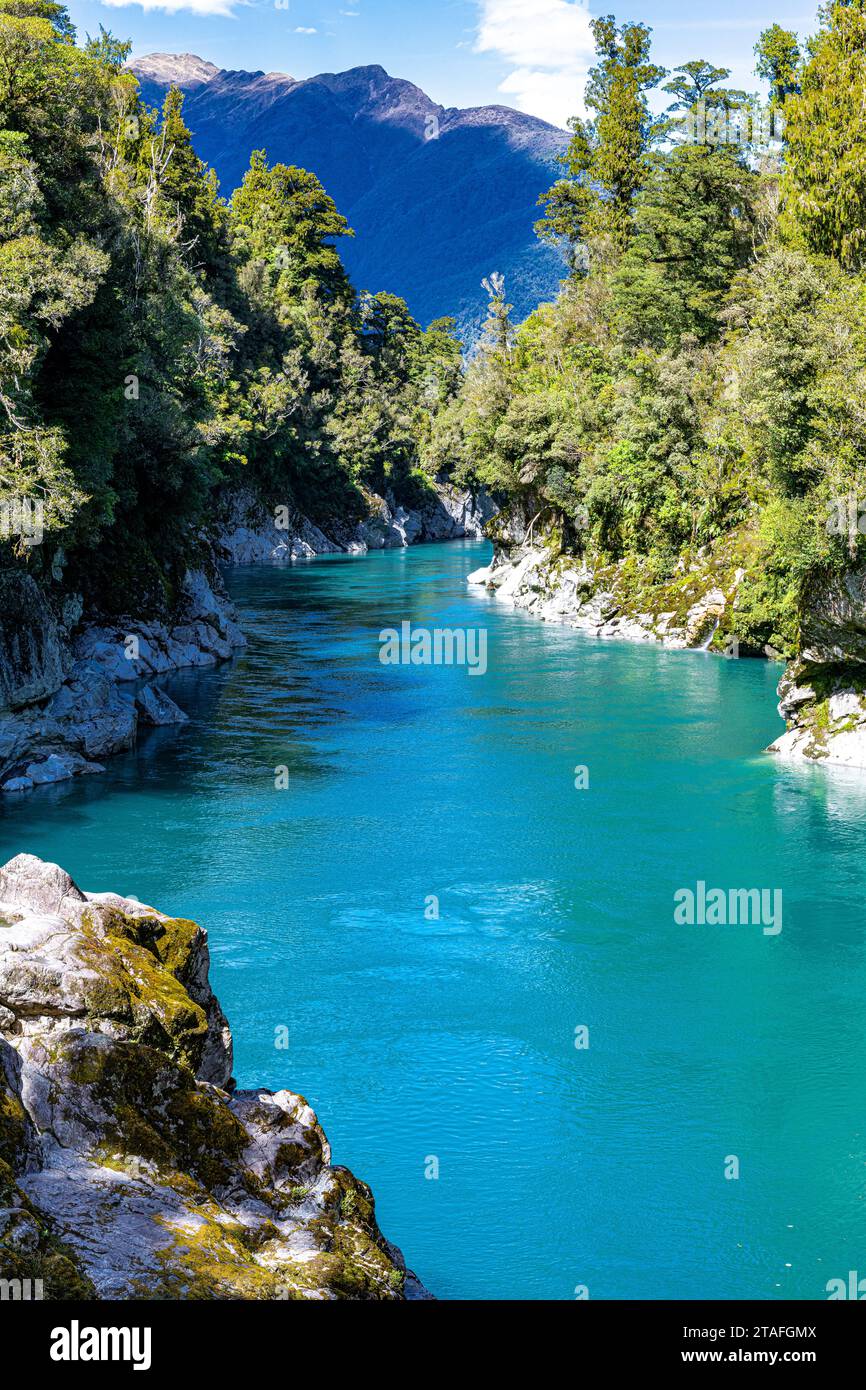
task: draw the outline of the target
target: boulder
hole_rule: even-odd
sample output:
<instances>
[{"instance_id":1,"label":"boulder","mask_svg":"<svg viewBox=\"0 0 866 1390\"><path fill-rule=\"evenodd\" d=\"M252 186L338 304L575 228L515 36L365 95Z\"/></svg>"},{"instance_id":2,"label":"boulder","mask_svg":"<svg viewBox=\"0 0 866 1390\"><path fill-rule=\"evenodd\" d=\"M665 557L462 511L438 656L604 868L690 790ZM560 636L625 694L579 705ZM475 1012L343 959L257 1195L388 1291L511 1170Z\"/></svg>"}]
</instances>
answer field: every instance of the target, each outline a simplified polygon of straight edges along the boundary
<instances>
[{"instance_id":1,"label":"boulder","mask_svg":"<svg viewBox=\"0 0 866 1390\"><path fill-rule=\"evenodd\" d=\"M112 893L84 893L60 867L23 854L0 870L0 1278L39 1278L47 1299L395 1300L430 1297L378 1228L370 1188L333 1163L327 1140L308 1102L290 1091L234 1090L231 1032L210 986L207 936L198 926Z\"/></svg>"},{"instance_id":2,"label":"boulder","mask_svg":"<svg viewBox=\"0 0 866 1390\"><path fill-rule=\"evenodd\" d=\"M26 767L24 778L34 786L46 785L65 781L81 775L92 775L104 772L104 767L100 764L86 759L74 753L52 754L43 760L33 762ZM7 782L3 790L10 789Z\"/></svg>"},{"instance_id":3,"label":"boulder","mask_svg":"<svg viewBox=\"0 0 866 1390\"><path fill-rule=\"evenodd\" d=\"M58 914L66 900L81 902L87 901L69 875L57 865L42 861L33 855L21 854L0 868L0 903L25 908L32 913L51 915Z\"/></svg>"},{"instance_id":4,"label":"boulder","mask_svg":"<svg viewBox=\"0 0 866 1390\"><path fill-rule=\"evenodd\" d=\"M168 726L188 722L188 715L162 690L154 686L146 686L136 695L135 704L141 722L154 727Z\"/></svg>"},{"instance_id":5,"label":"boulder","mask_svg":"<svg viewBox=\"0 0 866 1390\"><path fill-rule=\"evenodd\" d=\"M787 731L770 746L769 751L787 759L812 761L852 768L866 768L866 668L826 666L798 661L788 666L779 686L779 714L786 720Z\"/></svg>"}]
</instances>

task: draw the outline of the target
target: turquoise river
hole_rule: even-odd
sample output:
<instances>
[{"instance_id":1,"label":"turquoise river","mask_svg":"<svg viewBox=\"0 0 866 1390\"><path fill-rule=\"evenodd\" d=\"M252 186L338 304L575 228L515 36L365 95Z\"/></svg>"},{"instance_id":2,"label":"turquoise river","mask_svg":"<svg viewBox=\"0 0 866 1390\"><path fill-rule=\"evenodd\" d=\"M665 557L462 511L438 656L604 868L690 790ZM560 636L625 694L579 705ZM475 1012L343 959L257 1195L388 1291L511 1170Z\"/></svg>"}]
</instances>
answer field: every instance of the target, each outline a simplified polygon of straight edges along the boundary
<instances>
[{"instance_id":1,"label":"turquoise river","mask_svg":"<svg viewBox=\"0 0 866 1390\"><path fill-rule=\"evenodd\" d=\"M165 686L192 715L186 727L152 732L102 776L4 801L0 814L3 860L23 850L62 863L87 890L114 890L200 922L210 930L214 984L234 1028L238 1084L300 1090L317 1109L338 1161L372 1184L382 1227L435 1294L445 1298L633 1298L827 1298L827 1281L866 1267L866 778L784 765L761 751L779 731L772 664L598 641L515 612L465 583L489 548L468 542L233 573L227 578L251 643L224 668L175 676ZM407 620L417 627L487 629L489 670L382 665L378 634ZM771 937L758 925L678 925L673 895L698 886L781 890L784 929Z\"/></svg>"}]
</instances>

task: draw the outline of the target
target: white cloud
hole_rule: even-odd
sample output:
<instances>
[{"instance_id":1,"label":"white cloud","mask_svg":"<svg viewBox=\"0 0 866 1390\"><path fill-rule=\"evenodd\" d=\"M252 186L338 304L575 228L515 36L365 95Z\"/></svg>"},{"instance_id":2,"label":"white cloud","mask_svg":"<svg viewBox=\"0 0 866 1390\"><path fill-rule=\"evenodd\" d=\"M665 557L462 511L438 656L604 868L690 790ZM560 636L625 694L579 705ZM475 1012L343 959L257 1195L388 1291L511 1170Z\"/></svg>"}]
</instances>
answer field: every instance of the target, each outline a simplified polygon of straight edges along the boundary
<instances>
[{"instance_id":1,"label":"white cloud","mask_svg":"<svg viewBox=\"0 0 866 1390\"><path fill-rule=\"evenodd\" d=\"M318 32L316 28L312 27L297 26L294 31L296 34L309 35L314 35Z\"/></svg>"},{"instance_id":2,"label":"white cloud","mask_svg":"<svg viewBox=\"0 0 866 1390\"><path fill-rule=\"evenodd\" d=\"M563 127L571 115L585 115L583 99L588 70L594 60L595 46L590 26L591 15L586 5L579 0L477 0L481 11L475 47L476 52L497 54L514 67L498 88L520 109Z\"/></svg>"},{"instance_id":3,"label":"white cloud","mask_svg":"<svg viewBox=\"0 0 866 1390\"><path fill-rule=\"evenodd\" d=\"M123 8L135 4L145 11L153 11L157 10L172 13L186 10L202 16L214 16L233 17L234 6L239 0L101 0L101 3L113 8Z\"/></svg>"}]
</instances>

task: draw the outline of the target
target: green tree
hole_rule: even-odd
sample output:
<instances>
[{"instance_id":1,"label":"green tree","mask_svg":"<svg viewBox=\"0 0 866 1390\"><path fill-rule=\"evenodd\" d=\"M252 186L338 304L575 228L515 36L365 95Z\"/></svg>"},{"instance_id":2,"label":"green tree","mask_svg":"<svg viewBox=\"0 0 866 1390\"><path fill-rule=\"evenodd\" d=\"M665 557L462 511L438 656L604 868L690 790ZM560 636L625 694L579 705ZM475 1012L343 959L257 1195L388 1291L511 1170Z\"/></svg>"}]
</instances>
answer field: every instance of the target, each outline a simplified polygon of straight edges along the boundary
<instances>
[{"instance_id":1,"label":"green tree","mask_svg":"<svg viewBox=\"0 0 866 1390\"><path fill-rule=\"evenodd\" d=\"M663 128L665 133L671 135L682 129L687 119L692 118L688 139L693 140L700 132L701 121L697 118L703 114L703 123L707 136L714 128L713 122L706 123L706 112L733 112L748 104L748 94L743 91L722 86L730 74L730 69L717 67L703 59L691 61L675 69L672 81L666 84L662 90L677 98L668 109Z\"/></svg>"},{"instance_id":2,"label":"green tree","mask_svg":"<svg viewBox=\"0 0 866 1390\"><path fill-rule=\"evenodd\" d=\"M225 207L219 202L216 176L197 156L192 145L191 133L183 120L184 93L172 85L165 97L159 129L152 134L142 149L148 183L148 210L160 217L169 229L191 264L202 269L213 269L225 254L226 240Z\"/></svg>"},{"instance_id":3,"label":"green tree","mask_svg":"<svg viewBox=\"0 0 866 1390\"><path fill-rule=\"evenodd\" d=\"M715 105L723 105L729 93L718 85L730 77L730 70L716 66L702 59L691 61L675 69L670 82L664 85L663 90L677 98L669 109L674 112L694 110L700 100ZM738 97L745 94L735 93Z\"/></svg>"},{"instance_id":4,"label":"green tree","mask_svg":"<svg viewBox=\"0 0 866 1390\"><path fill-rule=\"evenodd\" d=\"M597 64L591 69L585 98L587 107L596 113L591 122L571 121L572 140L565 157L569 180L560 180L540 201L548 206L546 216L536 225L542 239L555 240L564 237L571 248L581 239L609 241L615 249L623 250L631 237L634 200L647 172L647 154L655 133L645 93L666 76L664 69L650 62L651 32L645 25L629 23L618 27L612 15L591 21L597 50Z\"/></svg>"},{"instance_id":5,"label":"green tree","mask_svg":"<svg viewBox=\"0 0 866 1390\"><path fill-rule=\"evenodd\" d=\"M754 250L755 209L759 180L734 148L685 144L656 159L647 182L636 200L634 237L614 276L612 288L617 329L628 345L673 346L686 334L703 343L720 332L719 314L726 294L736 273L748 264Z\"/></svg>"},{"instance_id":6,"label":"green tree","mask_svg":"<svg viewBox=\"0 0 866 1390\"><path fill-rule=\"evenodd\" d=\"M493 272L490 276L485 278L482 285L488 296L489 303L487 319L484 330L487 342L492 349L503 361L507 361L511 353L513 331L511 320L512 305L507 302L505 282L504 276L498 272Z\"/></svg>"},{"instance_id":7,"label":"green tree","mask_svg":"<svg viewBox=\"0 0 866 1390\"><path fill-rule=\"evenodd\" d=\"M774 24L763 31L755 48L757 74L768 83L771 89L771 102L774 108L783 106L789 96L799 93L802 57L796 34L782 28L779 24Z\"/></svg>"},{"instance_id":8,"label":"green tree","mask_svg":"<svg viewBox=\"0 0 866 1390\"><path fill-rule=\"evenodd\" d=\"M271 266L275 274L278 294L288 299L306 288L333 301L351 304L355 297L334 241L355 235L315 175L302 169L278 163L269 168L264 150L253 151L250 167L230 203L232 228L241 253Z\"/></svg>"},{"instance_id":9,"label":"green tree","mask_svg":"<svg viewBox=\"0 0 866 1390\"><path fill-rule=\"evenodd\" d=\"M835 257L849 270L861 269L866 263L866 104L862 98L866 85L866 10L864 0L836 1L822 11L822 29L810 45L810 56L802 69L801 90L785 100L786 142L783 228L791 240L817 252Z\"/></svg>"}]
</instances>

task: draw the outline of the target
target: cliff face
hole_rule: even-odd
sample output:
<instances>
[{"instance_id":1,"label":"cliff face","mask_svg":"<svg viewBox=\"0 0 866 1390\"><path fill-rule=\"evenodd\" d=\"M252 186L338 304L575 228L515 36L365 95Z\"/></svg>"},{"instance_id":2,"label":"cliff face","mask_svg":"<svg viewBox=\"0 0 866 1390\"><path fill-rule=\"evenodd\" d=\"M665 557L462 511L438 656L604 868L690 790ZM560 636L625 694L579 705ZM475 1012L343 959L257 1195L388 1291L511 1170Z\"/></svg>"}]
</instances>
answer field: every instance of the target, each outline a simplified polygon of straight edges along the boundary
<instances>
[{"instance_id":1,"label":"cliff face","mask_svg":"<svg viewBox=\"0 0 866 1390\"><path fill-rule=\"evenodd\" d=\"M866 566L857 565L844 575L828 578L812 591L802 622L802 656L790 665L780 686L780 710L788 726L786 734L773 745L773 751L787 757L866 769Z\"/></svg>"},{"instance_id":2,"label":"cliff face","mask_svg":"<svg viewBox=\"0 0 866 1390\"><path fill-rule=\"evenodd\" d=\"M404 508L390 494L386 499L371 493L368 498L369 515L354 528L336 523L326 534L301 514L277 519L251 492L235 494L225 500L214 548L219 558L226 564L249 565L296 560L332 553L363 554L371 550L400 549L414 544L466 538L481 539L486 524L498 510L482 488L476 497L446 482L438 482L428 498L419 508Z\"/></svg>"},{"instance_id":3,"label":"cliff face","mask_svg":"<svg viewBox=\"0 0 866 1390\"><path fill-rule=\"evenodd\" d=\"M377 1227L372 1192L345 1169L333 1166L328 1142L310 1106L294 1093L233 1089L231 1030L209 985L207 935L198 927L111 894L84 894L60 868L23 854L0 870L0 1279L42 1280L44 1299L96 1298L325 1299L398 1300L428 1296Z\"/></svg>"},{"instance_id":4,"label":"cliff face","mask_svg":"<svg viewBox=\"0 0 866 1390\"><path fill-rule=\"evenodd\" d=\"M0 577L0 791L17 794L44 784L104 771L101 759L133 747L141 726L183 722L186 717L164 692L141 683L183 667L212 665L231 656L245 642L214 567L210 574L193 570L185 576L174 611L163 620L82 618L82 599L57 585L44 592L27 573L11 571Z\"/></svg>"}]
</instances>

